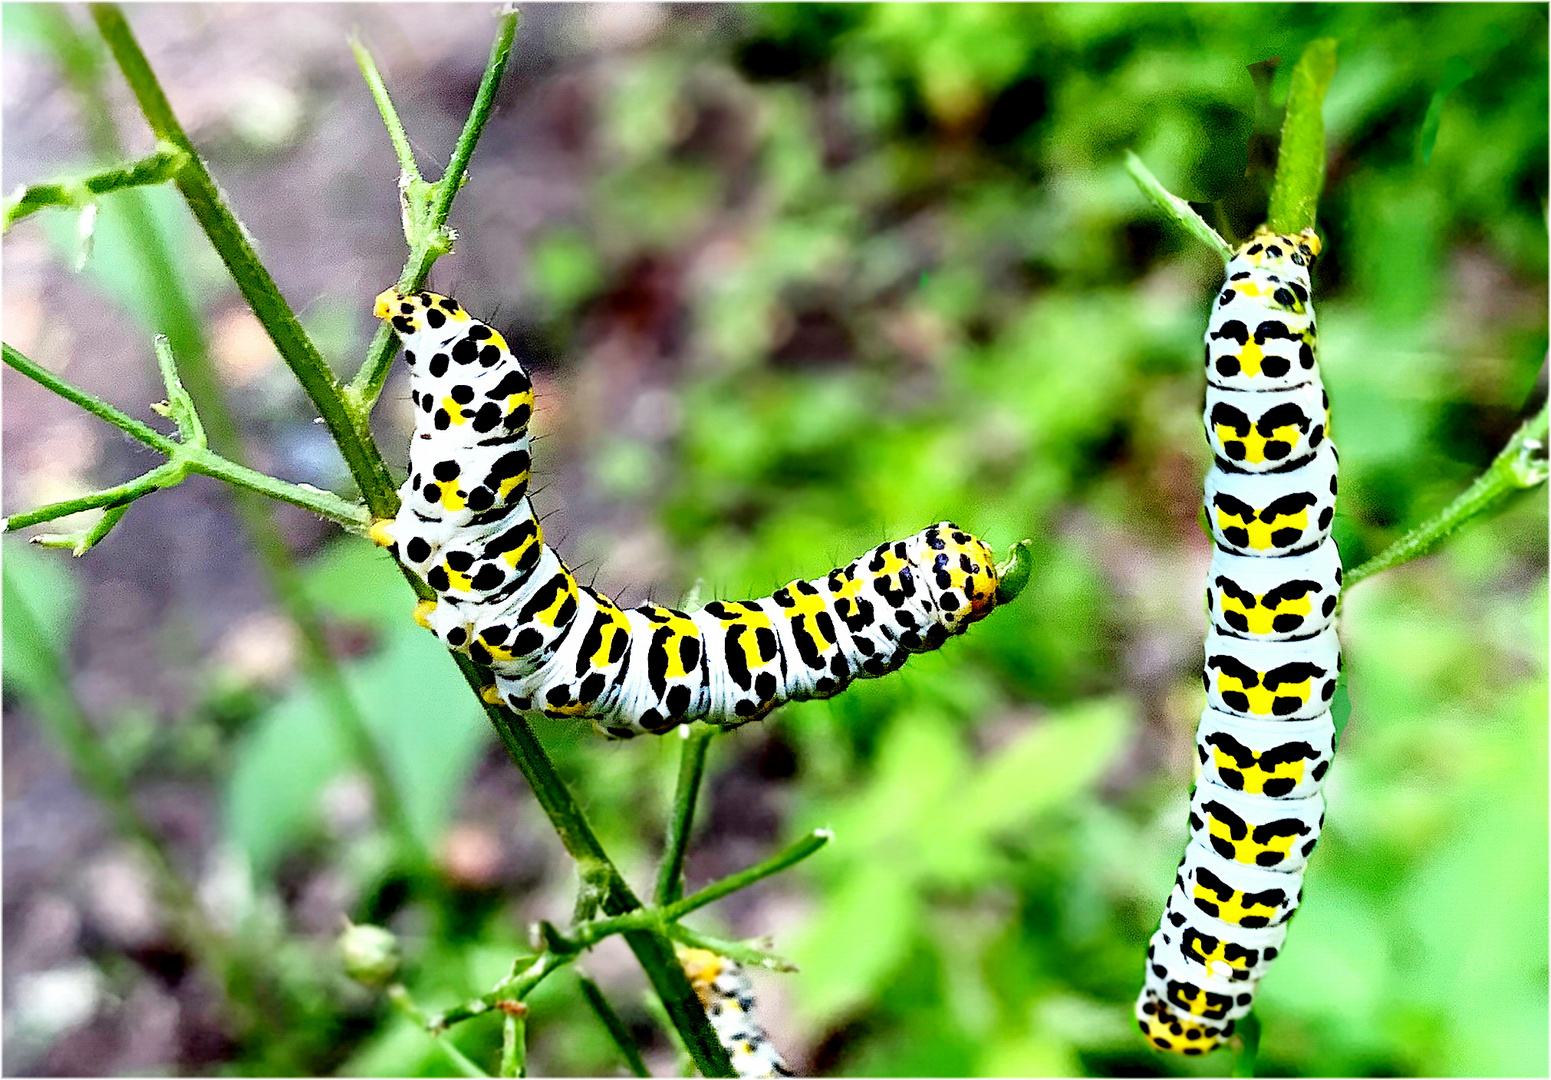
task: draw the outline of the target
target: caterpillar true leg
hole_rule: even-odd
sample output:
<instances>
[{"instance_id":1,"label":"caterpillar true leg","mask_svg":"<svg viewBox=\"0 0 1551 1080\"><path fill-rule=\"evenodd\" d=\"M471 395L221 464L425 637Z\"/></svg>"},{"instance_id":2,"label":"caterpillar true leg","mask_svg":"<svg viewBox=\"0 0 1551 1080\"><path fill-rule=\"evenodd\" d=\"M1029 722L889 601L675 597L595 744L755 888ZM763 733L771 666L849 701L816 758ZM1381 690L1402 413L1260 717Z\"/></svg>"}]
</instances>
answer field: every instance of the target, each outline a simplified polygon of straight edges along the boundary
<instances>
[{"instance_id":1,"label":"caterpillar true leg","mask_svg":"<svg viewBox=\"0 0 1551 1080\"><path fill-rule=\"evenodd\" d=\"M471 317L455 300L427 292L405 295L391 289L378 296L374 311L398 332L411 374L410 398L417 417L401 508L393 522L374 522L370 535L437 592L438 602L416 614L447 645L491 669L499 698L510 707L590 720L612 736L664 731L694 719L729 727L761 718L785 701L832 696L856 678L879 676L899 667L910 654L934 649L990 612L1003 596L990 548L948 521L886 544L819 578L792 582L771 596L748 601L713 602L690 614L649 604L626 610L579 582L545 539L528 497L533 384L498 332Z\"/></svg>"}]
</instances>

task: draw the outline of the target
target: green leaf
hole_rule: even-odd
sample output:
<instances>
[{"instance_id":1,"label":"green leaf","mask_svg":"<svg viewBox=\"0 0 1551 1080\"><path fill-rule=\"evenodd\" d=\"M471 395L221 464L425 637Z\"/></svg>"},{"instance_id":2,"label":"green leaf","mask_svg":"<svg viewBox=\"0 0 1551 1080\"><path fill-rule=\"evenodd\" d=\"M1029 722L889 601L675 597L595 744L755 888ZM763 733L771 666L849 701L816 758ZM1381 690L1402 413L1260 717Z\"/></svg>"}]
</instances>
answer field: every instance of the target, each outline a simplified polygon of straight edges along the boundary
<instances>
[{"instance_id":1,"label":"green leaf","mask_svg":"<svg viewBox=\"0 0 1551 1080\"><path fill-rule=\"evenodd\" d=\"M850 871L828 897L819 915L810 923L792 950L792 957L801 970L804 987L796 1009L810 1028L830 1023L848 1011L874 999L908 951L921 917L919 896L898 865L876 860L852 863Z\"/></svg>"},{"instance_id":2,"label":"green leaf","mask_svg":"<svg viewBox=\"0 0 1551 1080\"><path fill-rule=\"evenodd\" d=\"M1091 699L1044 718L995 755L972 780L954 812L970 820L978 830L987 832L1022 824L1035 815L1063 805L1094 782L1115 757L1124 737L1133 725L1133 705L1124 698Z\"/></svg>"},{"instance_id":3,"label":"green leaf","mask_svg":"<svg viewBox=\"0 0 1551 1080\"><path fill-rule=\"evenodd\" d=\"M1270 228L1280 233L1296 233L1313 225L1324 178L1326 154L1323 117L1324 98L1336 69L1336 40L1325 38L1309 42L1293 73L1272 195L1266 221Z\"/></svg>"},{"instance_id":4,"label":"green leaf","mask_svg":"<svg viewBox=\"0 0 1551 1080\"><path fill-rule=\"evenodd\" d=\"M1437 88L1433 93L1418 135L1418 152L1423 164L1429 164L1441 121L1444 101L1451 92L1474 75L1469 65L1460 56L1451 56L1446 62Z\"/></svg>"}]
</instances>

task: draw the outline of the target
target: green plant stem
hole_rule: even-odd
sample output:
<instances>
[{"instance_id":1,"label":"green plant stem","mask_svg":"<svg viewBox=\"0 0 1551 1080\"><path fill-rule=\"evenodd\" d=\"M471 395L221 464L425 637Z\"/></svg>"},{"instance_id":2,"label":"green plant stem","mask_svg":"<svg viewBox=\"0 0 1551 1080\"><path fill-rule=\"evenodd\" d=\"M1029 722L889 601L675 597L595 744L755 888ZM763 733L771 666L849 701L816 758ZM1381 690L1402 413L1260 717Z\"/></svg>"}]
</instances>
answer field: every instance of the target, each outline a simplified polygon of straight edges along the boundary
<instances>
[{"instance_id":1,"label":"green plant stem","mask_svg":"<svg viewBox=\"0 0 1551 1080\"><path fill-rule=\"evenodd\" d=\"M1216 251L1225 263L1231 258L1232 248L1186 201L1170 193L1135 154L1128 150L1125 156L1125 167L1147 197L1181 228Z\"/></svg>"},{"instance_id":2,"label":"green plant stem","mask_svg":"<svg viewBox=\"0 0 1551 1080\"><path fill-rule=\"evenodd\" d=\"M373 58L357 36L352 35L349 44L370 93L377 106L399 161L402 175L406 179L421 179L408 137Z\"/></svg>"},{"instance_id":3,"label":"green plant stem","mask_svg":"<svg viewBox=\"0 0 1551 1080\"><path fill-rule=\"evenodd\" d=\"M385 759L326 641L321 619L307 595L288 548L258 494L274 496L274 491L257 491L245 485L233 485L234 504L274 594L297 631L302 663L372 790L375 807L408 863L423 871L430 859L414 832ZM155 286L150 300L158 326L174 340L172 350L158 350L171 404L177 405L181 394L190 423L200 422L171 365L175 351L207 419L212 447L236 468L245 469L246 454L238 424L211 361L199 318L160 229L137 192L125 198L126 225L142 252ZM88 112L105 102L94 57L81 43L56 45L61 64L85 100ZM110 119L90 129L96 150L107 157L122 153L117 132ZM61 13L54 18L57 39L76 38L73 21ZM193 151L163 140L163 152L177 155L180 168L189 161ZM346 504L355 518L347 524L362 525L359 508Z\"/></svg>"},{"instance_id":4,"label":"green plant stem","mask_svg":"<svg viewBox=\"0 0 1551 1080\"><path fill-rule=\"evenodd\" d=\"M729 875L699 891L661 909L663 919L674 923L688 913L742 889L764 878L780 872L816 853L832 839L832 832L819 828L782 851L759 863Z\"/></svg>"},{"instance_id":5,"label":"green plant stem","mask_svg":"<svg viewBox=\"0 0 1551 1080\"><path fill-rule=\"evenodd\" d=\"M522 772L568 852L584 867L600 867L605 877L603 909L615 916L640 909L641 905L603 849L578 806L524 719L507 708L482 701L486 712L513 761ZM732 1076L730 1059L713 1032L665 934L656 929L636 929L623 934L704 1076ZM470 686L479 694L488 679L466 656L453 655Z\"/></svg>"},{"instance_id":6,"label":"green plant stem","mask_svg":"<svg viewBox=\"0 0 1551 1080\"><path fill-rule=\"evenodd\" d=\"M445 253L448 237L444 228L453 200L465 180L468 164L494 106L495 96L506 67L520 19L515 11L502 16L471 111L456 143L447 169L434 187L434 196L421 221L413 222L414 237L410 239L411 252L396 285L404 293L420 290L435 260ZM368 351L367 359L345 390L363 419L381 393L397 349L397 339L385 324L379 328ZM385 90L380 97L373 91L393 139L395 127L403 134ZM406 175L418 179L412 156L399 151L401 165L408 160ZM357 52L358 61L365 49Z\"/></svg>"},{"instance_id":7,"label":"green plant stem","mask_svg":"<svg viewBox=\"0 0 1551 1080\"><path fill-rule=\"evenodd\" d=\"M654 891L654 903L660 907L682 898L684 861L711 739L717 734L716 729L695 724L692 729L686 729L672 807L666 833L665 844Z\"/></svg>"},{"instance_id":8,"label":"green plant stem","mask_svg":"<svg viewBox=\"0 0 1551 1080\"><path fill-rule=\"evenodd\" d=\"M388 998L401 1013L418 1027L428 1027L428 1019L402 984L393 984L387 991ZM439 1037L435 1039L436 1044L449 1059L462 1076L473 1078L484 1078L490 1075L466 1056L449 1040Z\"/></svg>"},{"instance_id":9,"label":"green plant stem","mask_svg":"<svg viewBox=\"0 0 1551 1080\"><path fill-rule=\"evenodd\" d=\"M1544 403L1539 412L1523 424L1489 466L1468 488L1434 516L1410 531L1378 555L1346 573L1343 584L1343 591L1372 576L1425 554L1443 539L1511 493L1536 486L1546 479L1546 446L1548 430L1548 408Z\"/></svg>"},{"instance_id":10,"label":"green plant stem","mask_svg":"<svg viewBox=\"0 0 1551 1080\"><path fill-rule=\"evenodd\" d=\"M525 1016L515 1010L503 1013L503 1039L499 1075L503 1077L519 1077L525 1074L526 1041L525 1036Z\"/></svg>"},{"instance_id":11,"label":"green plant stem","mask_svg":"<svg viewBox=\"0 0 1551 1080\"><path fill-rule=\"evenodd\" d=\"M351 503L321 489L287 483L228 460L210 450L178 442L57 377L7 344L2 347L5 364L169 457L170 462L119 488L136 487L132 499L165 485L158 474L176 462L188 472L195 472L302 507L360 532L368 523L368 515L359 504ZM11 531L89 509L128 501L121 492L107 499L101 491L15 515L4 521L5 530Z\"/></svg>"},{"instance_id":12,"label":"green plant stem","mask_svg":"<svg viewBox=\"0 0 1551 1080\"><path fill-rule=\"evenodd\" d=\"M1322 114L1324 100L1336 67L1336 40L1327 38L1310 41L1293 71L1266 223L1273 232L1292 234L1313 226L1324 179L1326 152Z\"/></svg>"},{"instance_id":13,"label":"green plant stem","mask_svg":"<svg viewBox=\"0 0 1551 1080\"><path fill-rule=\"evenodd\" d=\"M337 380L306 334L254 250L244 227L238 222L172 110L161 87L117 5L93 3L89 10L156 137L183 150L190 158L175 181L190 208L280 354L300 382L338 446L374 517L391 517L398 507L395 486L379 453L346 406Z\"/></svg>"},{"instance_id":14,"label":"green plant stem","mask_svg":"<svg viewBox=\"0 0 1551 1080\"><path fill-rule=\"evenodd\" d=\"M640 1054L622 1019L593 980L578 971L576 976L584 998L603 1024L612 1041L620 1052L632 1074L637 1077L649 1077L650 1075Z\"/></svg>"},{"instance_id":15,"label":"green plant stem","mask_svg":"<svg viewBox=\"0 0 1551 1080\"><path fill-rule=\"evenodd\" d=\"M712 952L720 956L773 971L794 972L798 970L796 965L762 947L747 942L724 938L689 928L682 923L673 923L668 926L669 935L677 942Z\"/></svg>"},{"instance_id":16,"label":"green plant stem","mask_svg":"<svg viewBox=\"0 0 1551 1080\"><path fill-rule=\"evenodd\" d=\"M156 151L147 157L115 166L86 177L32 185L26 188L17 196L6 201L3 229L8 232L14 223L48 206L82 209L98 196L117 190L159 184L171 179L189 159L181 149L163 142Z\"/></svg>"}]
</instances>

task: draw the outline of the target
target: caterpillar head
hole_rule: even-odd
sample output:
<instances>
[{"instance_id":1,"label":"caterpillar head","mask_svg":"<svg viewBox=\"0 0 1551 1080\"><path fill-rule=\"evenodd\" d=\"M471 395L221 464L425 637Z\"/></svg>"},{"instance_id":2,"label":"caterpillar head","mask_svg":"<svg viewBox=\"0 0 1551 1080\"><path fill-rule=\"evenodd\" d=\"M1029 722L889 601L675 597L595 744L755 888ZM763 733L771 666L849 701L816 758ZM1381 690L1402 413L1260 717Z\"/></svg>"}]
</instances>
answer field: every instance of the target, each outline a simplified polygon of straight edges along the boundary
<instances>
[{"instance_id":1,"label":"caterpillar head","mask_svg":"<svg viewBox=\"0 0 1551 1080\"><path fill-rule=\"evenodd\" d=\"M374 316L389 321L394 330L405 338L426 329L439 330L451 323L464 323L472 321L470 316L455 299L424 291L407 295L391 287L375 297Z\"/></svg>"},{"instance_id":2,"label":"caterpillar head","mask_svg":"<svg viewBox=\"0 0 1551 1080\"><path fill-rule=\"evenodd\" d=\"M993 552L983 541L963 531L951 522L942 522L922 534L929 553L919 564L935 575L943 620L951 632L957 632L990 613L995 605L998 581Z\"/></svg>"},{"instance_id":3,"label":"caterpillar head","mask_svg":"<svg viewBox=\"0 0 1551 1080\"><path fill-rule=\"evenodd\" d=\"M1322 249L1321 241L1311 227L1297 234L1281 234L1262 228L1236 249L1228 267L1229 278L1237 271L1249 269L1260 269L1281 274L1307 283L1310 270Z\"/></svg>"}]
</instances>

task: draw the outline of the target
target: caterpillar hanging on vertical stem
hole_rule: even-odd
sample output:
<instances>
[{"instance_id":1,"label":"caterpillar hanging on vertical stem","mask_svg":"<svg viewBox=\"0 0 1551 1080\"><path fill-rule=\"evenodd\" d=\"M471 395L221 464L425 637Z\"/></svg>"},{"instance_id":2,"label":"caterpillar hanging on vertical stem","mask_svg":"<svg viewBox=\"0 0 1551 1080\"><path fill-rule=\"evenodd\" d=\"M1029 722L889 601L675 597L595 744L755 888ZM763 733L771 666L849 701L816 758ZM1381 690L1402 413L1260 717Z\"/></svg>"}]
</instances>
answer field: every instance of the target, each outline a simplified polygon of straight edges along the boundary
<instances>
[{"instance_id":1,"label":"caterpillar hanging on vertical stem","mask_svg":"<svg viewBox=\"0 0 1551 1080\"><path fill-rule=\"evenodd\" d=\"M395 519L375 521L370 534L438 595L415 615L448 646L492 670L492 697L515 709L590 720L612 737L659 733L693 720L729 727L762 718L784 701L832 697L858 678L876 677L897 669L912 654L936 649L1013 595L985 543L946 521L875 549L817 579L793 581L766 598L709 604L691 613L649 604L627 609L579 581L545 539L528 497L531 462L528 431L534 404L532 381L497 331L473 318L457 301L425 291L407 295L390 288L377 298L375 312L402 340L415 416L409 472ZM1026 548L1018 548L1015 577L1027 577Z\"/></svg>"},{"instance_id":2,"label":"caterpillar hanging on vertical stem","mask_svg":"<svg viewBox=\"0 0 1551 1080\"><path fill-rule=\"evenodd\" d=\"M1323 783L1336 746L1331 706L1342 662L1334 620L1342 579L1340 556L1330 532L1337 489L1337 454L1329 436L1329 402L1320 379L1309 273L1321 247L1312 229L1292 237L1261 230L1233 252L1205 334L1206 402L1203 421L1215 461L1205 480L1204 510L1215 547L1205 594L1209 623L1202 674L1208 701L1195 737L1200 769L1189 812L1190 841L1147 954L1144 984L1135 1009L1141 1031L1155 1047L1193 1056L1219 1047L1251 1009L1259 981L1284 945L1288 922L1301 899L1304 866L1318 839L1324 816Z\"/></svg>"}]
</instances>

